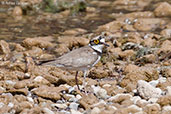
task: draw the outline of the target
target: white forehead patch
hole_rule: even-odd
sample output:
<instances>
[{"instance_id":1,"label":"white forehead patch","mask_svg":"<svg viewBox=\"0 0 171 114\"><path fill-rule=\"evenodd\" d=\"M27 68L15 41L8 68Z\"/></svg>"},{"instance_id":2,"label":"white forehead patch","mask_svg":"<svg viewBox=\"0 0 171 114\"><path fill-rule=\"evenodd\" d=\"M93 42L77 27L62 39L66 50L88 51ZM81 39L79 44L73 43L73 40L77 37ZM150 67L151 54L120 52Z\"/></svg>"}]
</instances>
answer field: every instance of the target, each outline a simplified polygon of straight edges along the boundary
<instances>
[{"instance_id":1,"label":"white forehead patch","mask_svg":"<svg viewBox=\"0 0 171 114\"><path fill-rule=\"evenodd\" d=\"M105 43L105 39L103 38L99 41Z\"/></svg>"}]
</instances>

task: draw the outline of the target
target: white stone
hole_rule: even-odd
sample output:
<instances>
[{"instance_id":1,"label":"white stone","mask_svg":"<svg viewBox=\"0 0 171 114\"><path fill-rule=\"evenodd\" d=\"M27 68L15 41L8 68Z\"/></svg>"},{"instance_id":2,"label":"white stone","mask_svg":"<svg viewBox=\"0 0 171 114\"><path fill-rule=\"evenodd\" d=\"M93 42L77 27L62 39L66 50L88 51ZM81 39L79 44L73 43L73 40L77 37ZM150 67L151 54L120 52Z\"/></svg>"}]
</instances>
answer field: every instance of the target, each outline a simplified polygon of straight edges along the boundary
<instances>
[{"instance_id":1,"label":"white stone","mask_svg":"<svg viewBox=\"0 0 171 114\"><path fill-rule=\"evenodd\" d=\"M6 80L5 83L9 85L13 86L17 83L15 82L10 80Z\"/></svg>"},{"instance_id":2,"label":"white stone","mask_svg":"<svg viewBox=\"0 0 171 114\"><path fill-rule=\"evenodd\" d=\"M10 102L8 105L8 106L12 108L13 106L14 108L14 104Z\"/></svg>"},{"instance_id":3,"label":"white stone","mask_svg":"<svg viewBox=\"0 0 171 114\"><path fill-rule=\"evenodd\" d=\"M2 102L0 102L0 108L2 108L5 104Z\"/></svg>"},{"instance_id":4,"label":"white stone","mask_svg":"<svg viewBox=\"0 0 171 114\"><path fill-rule=\"evenodd\" d=\"M99 108L98 107L94 107L91 111L91 114L99 114L101 112Z\"/></svg>"},{"instance_id":5,"label":"white stone","mask_svg":"<svg viewBox=\"0 0 171 114\"><path fill-rule=\"evenodd\" d=\"M80 112L73 109L71 109L71 114L84 114Z\"/></svg>"},{"instance_id":6,"label":"white stone","mask_svg":"<svg viewBox=\"0 0 171 114\"><path fill-rule=\"evenodd\" d=\"M151 98L147 101L150 103L156 103L158 99L159 98Z\"/></svg>"},{"instance_id":7,"label":"white stone","mask_svg":"<svg viewBox=\"0 0 171 114\"><path fill-rule=\"evenodd\" d=\"M77 93L76 97L78 100L82 98L82 96L78 94Z\"/></svg>"},{"instance_id":8,"label":"white stone","mask_svg":"<svg viewBox=\"0 0 171 114\"><path fill-rule=\"evenodd\" d=\"M43 112L45 112L47 114L56 114L54 112L47 108L43 108Z\"/></svg>"},{"instance_id":9,"label":"white stone","mask_svg":"<svg viewBox=\"0 0 171 114\"><path fill-rule=\"evenodd\" d=\"M138 96L135 96L133 97L129 100L133 101L134 104L138 103L136 102L142 99Z\"/></svg>"},{"instance_id":10,"label":"white stone","mask_svg":"<svg viewBox=\"0 0 171 114\"><path fill-rule=\"evenodd\" d=\"M124 97L122 96L132 98L132 95L128 94L120 93L122 94L118 94L109 98L108 100L111 101L118 99L120 97Z\"/></svg>"},{"instance_id":11,"label":"white stone","mask_svg":"<svg viewBox=\"0 0 171 114\"><path fill-rule=\"evenodd\" d=\"M148 83L154 87L156 87L156 85L160 82L157 80L153 80Z\"/></svg>"},{"instance_id":12,"label":"white stone","mask_svg":"<svg viewBox=\"0 0 171 114\"><path fill-rule=\"evenodd\" d=\"M64 110L59 111L63 114L72 114L70 112L65 110Z\"/></svg>"},{"instance_id":13,"label":"white stone","mask_svg":"<svg viewBox=\"0 0 171 114\"><path fill-rule=\"evenodd\" d=\"M129 109L133 109L138 111L142 111L142 108L139 107L135 105L131 105L127 107Z\"/></svg>"},{"instance_id":14,"label":"white stone","mask_svg":"<svg viewBox=\"0 0 171 114\"><path fill-rule=\"evenodd\" d=\"M78 103L72 102L71 104L70 102L69 108L72 109L77 110L79 105Z\"/></svg>"},{"instance_id":15,"label":"white stone","mask_svg":"<svg viewBox=\"0 0 171 114\"><path fill-rule=\"evenodd\" d=\"M61 109L66 109L67 107L67 105L66 104L54 103L56 104L51 104L52 107L57 107Z\"/></svg>"},{"instance_id":16,"label":"white stone","mask_svg":"<svg viewBox=\"0 0 171 114\"><path fill-rule=\"evenodd\" d=\"M171 106L164 106L162 109L162 114L170 114L171 112Z\"/></svg>"},{"instance_id":17,"label":"white stone","mask_svg":"<svg viewBox=\"0 0 171 114\"><path fill-rule=\"evenodd\" d=\"M167 86L166 90L167 89L166 95L171 95L171 86Z\"/></svg>"},{"instance_id":18,"label":"white stone","mask_svg":"<svg viewBox=\"0 0 171 114\"><path fill-rule=\"evenodd\" d=\"M32 97L27 97L27 100L32 103L34 103L34 101Z\"/></svg>"},{"instance_id":19,"label":"white stone","mask_svg":"<svg viewBox=\"0 0 171 114\"><path fill-rule=\"evenodd\" d=\"M93 85L92 87L94 92L99 98L106 99L108 97L107 92L107 91L99 86L97 86L97 87Z\"/></svg>"},{"instance_id":20,"label":"white stone","mask_svg":"<svg viewBox=\"0 0 171 114\"><path fill-rule=\"evenodd\" d=\"M105 84L101 87L111 87L111 85L109 84Z\"/></svg>"},{"instance_id":21,"label":"white stone","mask_svg":"<svg viewBox=\"0 0 171 114\"><path fill-rule=\"evenodd\" d=\"M92 107L96 107L103 104L104 105L106 105L106 102L103 100L101 100L97 103L92 105Z\"/></svg>"},{"instance_id":22,"label":"white stone","mask_svg":"<svg viewBox=\"0 0 171 114\"><path fill-rule=\"evenodd\" d=\"M147 82L143 80L139 80L138 83L137 89L140 96L146 99L155 98L159 98L161 96L162 92L163 91L159 88L156 88L151 85Z\"/></svg>"},{"instance_id":23,"label":"white stone","mask_svg":"<svg viewBox=\"0 0 171 114\"><path fill-rule=\"evenodd\" d=\"M157 106L160 111L161 109L161 108L159 104L155 103L151 104L147 104L146 106L148 107Z\"/></svg>"},{"instance_id":24,"label":"white stone","mask_svg":"<svg viewBox=\"0 0 171 114\"><path fill-rule=\"evenodd\" d=\"M161 77L158 79L159 83L162 83L166 82L167 79L165 77Z\"/></svg>"},{"instance_id":25,"label":"white stone","mask_svg":"<svg viewBox=\"0 0 171 114\"><path fill-rule=\"evenodd\" d=\"M34 81L36 82L40 82L43 81L44 78L42 76L39 76L35 77Z\"/></svg>"}]
</instances>

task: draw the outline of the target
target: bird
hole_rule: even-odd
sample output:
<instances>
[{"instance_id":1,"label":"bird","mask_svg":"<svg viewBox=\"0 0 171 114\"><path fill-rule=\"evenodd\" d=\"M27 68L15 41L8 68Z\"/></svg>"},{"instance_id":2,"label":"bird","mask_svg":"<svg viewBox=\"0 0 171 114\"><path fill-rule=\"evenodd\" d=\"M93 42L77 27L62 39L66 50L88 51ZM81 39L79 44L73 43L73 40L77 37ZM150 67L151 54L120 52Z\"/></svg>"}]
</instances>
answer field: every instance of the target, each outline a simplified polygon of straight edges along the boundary
<instances>
[{"instance_id":1,"label":"bird","mask_svg":"<svg viewBox=\"0 0 171 114\"><path fill-rule=\"evenodd\" d=\"M100 61L101 57L101 56L103 52L104 47L109 47L109 46L105 41L106 36L104 35L100 35L93 38L89 41L89 44L80 48L75 49L51 61L48 61L42 64L44 66L54 66L65 70L69 70L76 71L75 79L78 90L80 90L81 91L78 84L78 78L77 80L78 74L78 72L81 71L83 72L83 78L84 76L83 82L83 86L85 91L85 80L89 70L93 67Z\"/></svg>"}]
</instances>

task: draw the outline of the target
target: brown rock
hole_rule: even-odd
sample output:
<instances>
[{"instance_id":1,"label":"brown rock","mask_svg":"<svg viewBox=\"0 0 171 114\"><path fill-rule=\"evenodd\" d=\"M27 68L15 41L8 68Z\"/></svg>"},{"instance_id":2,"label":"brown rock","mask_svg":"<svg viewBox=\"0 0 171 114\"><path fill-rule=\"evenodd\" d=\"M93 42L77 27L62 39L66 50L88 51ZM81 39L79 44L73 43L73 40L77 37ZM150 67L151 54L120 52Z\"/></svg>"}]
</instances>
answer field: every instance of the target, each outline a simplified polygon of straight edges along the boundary
<instances>
[{"instance_id":1,"label":"brown rock","mask_svg":"<svg viewBox=\"0 0 171 114\"><path fill-rule=\"evenodd\" d=\"M56 52L60 55L61 55L69 51L69 49L72 49L74 47L87 45L89 41L88 39L81 37L77 37L71 36L73 37L69 36L62 36L58 38L59 46L55 51Z\"/></svg>"},{"instance_id":2,"label":"brown rock","mask_svg":"<svg viewBox=\"0 0 171 114\"><path fill-rule=\"evenodd\" d=\"M162 107L167 105L171 105L171 96L169 95L165 96L163 96L158 99L157 103L161 105Z\"/></svg>"},{"instance_id":3,"label":"brown rock","mask_svg":"<svg viewBox=\"0 0 171 114\"><path fill-rule=\"evenodd\" d=\"M30 56L35 58L38 57L43 54L42 48L41 50L39 47L35 47L33 46L31 50L25 51L24 54L26 56Z\"/></svg>"},{"instance_id":4,"label":"brown rock","mask_svg":"<svg viewBox=\"0 0 171 114\"><path fill-rule=\"evenodd\" d=\"M118 21L114 21L110 22L104 25L99 26L97 30L95 31L100 32L104 32L105 31L113 33L117 31L120 31L121 28L124 24L124 22Z\"/></svg>"},{"instance_id":5,"label":"brown rock","mask_svg":"<svg viewBox=\"0 0 171 114\"><path fill-rule=\"evenodd\" d=\"M64 35L70 35L74 36L82 34L88 32L84 29L78 28L74 28L76 29L67 30L62 33Z\"/></svg>"},{"instance_id":6,"label":"brown rock","mask_svg":"<svg viewBox=\"0 0 171 114\"><path fill-rule=\"evenodd\" d=\"M30 109L34 106L32 104L27 101L23 101L14 105L14 109L16 110L16 113L20 113L23 109Z\"/></svg>"},{"instance_id":7,"label":"brown rock","mask_svg":"<svg viewBox=\"0 0 171 114\"><path fill-rule=\"evenodd\" d=\"M93 69L89 72L89 76L92 78L101 78L108 77L109 73L108 74L107 70L104 70L104 67L98 67L96 68L91 68Z\"/></svg>"},{"instance_id":8,"label":"brown rock","mask_svg":"<svg viewBox=\"0 0 171 114\"><path fill-rule=\"evenodd\" d=\"M61 98L60 93L61 91L65 91L68 89L64 86L56 87L52 87L44 86L44 85L40 87L33 90L32 91L33 93L40 97L54 100L59 100Z\"/></svg>"},{"instance_id":9,"label":"brown rock","mask_svg":"<svg viewBox=\"0 0 171 114\"><path fill-rule=\"evenodd\" d=\"M15 8L13 10L13 16L21 16L23 13L21 7L17 6L15 6Z\"/></svg>"},{"instance_id":10,"label":"brown rock","mask_svg":"<svg viewBox=\"0 0 171 114\"><path fill-rule=\"evenodd\" d=\"M129 13L124 15L123 17L130 18L128 17L135 18L153 18L154 17L154 13L149 11L144 11L146 12L135 12Z\"/></svg>"},{"instance_id":11,"label":"brown rock","mask_svg":"<svg viewBox=\"0 0 171 114\"><path fill-rule=\"evenodd\" d=\"M167 68L169 69L163 69L162 72L163 75L168 78L169 77L171 77L171 68Z\"/></svg>"},{"instance_id":12,"label":"brown rock","mask_svg":"<svg viewBox=\"0 0 171 114\"><path fill-rule=\"evenodd\" d=\"M9 54L11 52L9 46L9 45L6 41L2 40L0 42L0 49L3 54Z\"/></svg>"},{"instance_id":13,"label":"brown rock","mask_svg":"<svg viewBox=\"0 0 171 114\"><path fill-rule=\"evenodd\" d=\"M28 89L27 88L24 88L20 89L11 89L7 91L11 93L14 94L19 94L28 95Z\"/></svg>"},{"instance_id":14,"label":"brown rock","mask_svg":"<svg viewBox=\"0 0 171 114\"><path fill-rule=\"evenodd\" d=\"M38 76L34 78L33 81L35 83L42 85L50 85L49 81L42 77L42 76Z\"/></svg>"},{"instance_id":15,"label":"brown rock","mask_svg":"<svg viewBox=\"0 0 171 114\"><path fill-rule=\"evenodd\" d=\"M21 113L19 114L38 114L42 113L41 108L39 106L35 106L30 109L23 109Z\"/></svg>"},{"instance_id":16,"label":"brown rock","mask_svg":"<svg viewBox=\"0 0 171 114\"><path fill-rule=\"evenodd\" d=\"M171 38L171 29L165 29L161 31L160 34L162 37L167 38Z\"/></svg>"},{"instance_id":17,"label":"brown rock","mask_svg":"<svg viewBox=\"0 0 171 114\"><path fill-rule=\"evenodd\" d=\"M162 17L165 16L163 17L167 16L171 16L171 5L170 4L166 2L164 2L160 3L160 5L154 10L154 14L159 17Z\"/></svg>"},{"instance_id":18,"label":"brown rock","mask_svg":"<svg viewBox=\"0 0 171 114\"><path fill-rule=\"evenodd\" d=\"M81 106L82 106L86 109L90 109L91 105L92 105L98 102L98 98L97 100L96 96L94 96L94 94L89 93L91 94L87 95L83 94L82 97L79 102Z\"/></svg>"},{"instance_id":19,"label":"brown rock","mask_svg":"<svg viewBox=\"0 0 171 114\"><path fill-rule=\"evenodd\" d=\"M138 61L142 64L149 63L154 63L156 60L157 59L155 55L153 54L148 54L150 55L146 55L142 57L137 59L136 61Z\"/></svg>"},{"instance_id":20,"label":"brown rock","mask_svg":"<svg viewBox=\"0 0 171 114\"><path fill-rule=\"evenodd\" d=\"M24 50L26 49L22 46L20 45L22 44L18 44L16 43L10 42L9 44L11 48L12 47L15 51L20 52L26 51Z\"/></svg>"},{"instance_id":21,"label":"brown rock","mask_svg":"<svg viewBox=\"0 0 171 114\"><path fill-rule=\"evenodd\" d=\"M160 113L161 109L161 108L159 104L155 103L156 104L147 104L144 108L143 110L148 114L160 114L161 112Z\"/></svg>"},{"instance_id":22,"label":"brown rock","mask_svg":"<svg viewBox=\"0 0 171 114\"><path fill-rule=\"evenodd\" d=\"M106 109L99 111L101 112L96 114L114 114L116 111L117 110L116 107L112 106L106 106L104 107L103 107L100 109L104 108ZM92 112L92 114L93 114L93 113Z\"/></svg>"},{"instance_id":23,"label":"brown rock","mask_svg":"<svg viewBox=\"0 0 171 114\"><path fill-rule=\"evenodd\" d=\"M168 77L166 80L166 82L159 82L157 86L158 87L162 89L162 90L166 90L167 86L171 86L171 77Z\"/></svg>"},{"instance_id":24,"label":"brown rock","mask_svg":"<svg viewBox=\"0 0 171 114\"><path fill-rule=\"evenodd\" d=\"M25 57L26 63L26 69L27 73L30 72L32 72L35 68L35 63L33 59L31 58L33 57Z\"/></svg>"},{"instance_id":25,"label":"brown rock","mask_svg":"<svg viewBox=\"0 0 171 114\"><path fill-rule=\"evenodd\" d=\"M35 46L35 47L46 48L52 48L54 45L50 42L54 40L53 39L52 37L38 37L36 38L27 38L22 42L24 46L29 48Z\"/></svg>"},{"instance_id":26,"label":"brown rock","mask_svg":"<svg viewBox=\"0 0 171 114\"><path fill-rule=\"evenodd\" d=\"M171 41L167 40L163 42L160 49L158 50L158 54L163 54L164 53L165 54L170 52L171 50Z\"/></svg>"},{"instance_id":27,"label":"brown rock","mask_svg":"<svg viewBox=\"0 0 171 114\"><path fill-rule=\"evenodd\" d=\"M22 95L15 95L14 97L16 101L17 99L17 102L20 102L27 101L27 100L26 96Z\"/></svg>"},{"instance_id":28,"label":"brown rock","mask_svg":"<svg viewBox=\"0 0 171 114\"><path fill-rule=\"evenodd\" d=\"M144 42L144 46L151 47L155 47L157 43L158 42L154 39L150 38L146 38L145 40L144 38L143 44Z\"/></svg>"},{"instance_id":29,"label":"brown rock","mask_svg":"<svg viewBox=\"0 0 171 114\"><path fill-rule=\"evenodd\" d=\"M135 56L135 52L132 50L126 50L124 51L118 55L122 58L128 60L132 57Z\"/></svg>"},{"instance_id":30,"label":"brown rock","mask_svg":"<svg viewBox=\"0 0 171 114\"><path fill-rule=\"evenodd\" d=\"M160 19L152 18L146 18L144 19L139 19L135 22L134 27L136 30L145 32L148 31L152 31L159 27L160 27L160 25L164 23L164 21Z\"/></svg>"},{"instance_id":31,"label":"brown rock","mask_svg":"<svg viewBox=\"0 0 171 114\"><path fill-rule=\"evenodd\" d=\"M14 88L18 89L23 88L24 88L30 84L31 82L32 84L31 80L24 80L16 82L16 85L15 83Z\"/></svg>"},{"instance_id":32,"label":"brown rock","mask_svg":"<svg viewBox=\"0 0 171 114\"><path fill-rule=\"evenodd\" d=\"M124 106L128 106L134 103L129 99L132 97L132 96L128 94L118 94L108 99L110 101L114 103L116 103L122 106L123 105Z\"/></svg>"},{"instance_id":33,"label":"brown rock","mask_svg":"<svg viewBox=\"0 0 171 114\"><path fill-rule=\"evenodd\" d=\"M142 109L135 105L130 105L130 106L118 109L115 113L118 114L131 114L129 113L135 114L133 113L137 114L135 113L139 114L140 113L141 114L141 111ZM143 114L144 114L144 113L143 112Z\"/></svg>"}]
</instances>

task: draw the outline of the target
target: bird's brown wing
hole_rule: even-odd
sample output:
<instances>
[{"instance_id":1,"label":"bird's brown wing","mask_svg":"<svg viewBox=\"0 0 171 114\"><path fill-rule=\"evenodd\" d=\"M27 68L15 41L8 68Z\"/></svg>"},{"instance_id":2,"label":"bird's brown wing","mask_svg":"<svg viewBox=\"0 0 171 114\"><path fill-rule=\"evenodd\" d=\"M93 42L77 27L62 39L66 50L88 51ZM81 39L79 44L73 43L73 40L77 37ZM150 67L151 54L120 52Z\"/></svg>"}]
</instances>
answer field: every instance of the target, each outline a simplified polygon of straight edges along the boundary
<instances>
[{"instance_id":1,"label":"bird's brown wing","mask_svg":"<svg viewBox=\"0 0 171 114\"><path fill-rule=\"evenodd\" d=\"M90 47L88 46L83 47L78 49L76 49L58 58L54 61L49 62L42 65L48 65L60 67L65 67L67 69L78 68L90 66L98 59L98 55L96 54L95 54L94 50Z\"/></svg>"}]
</instances>

